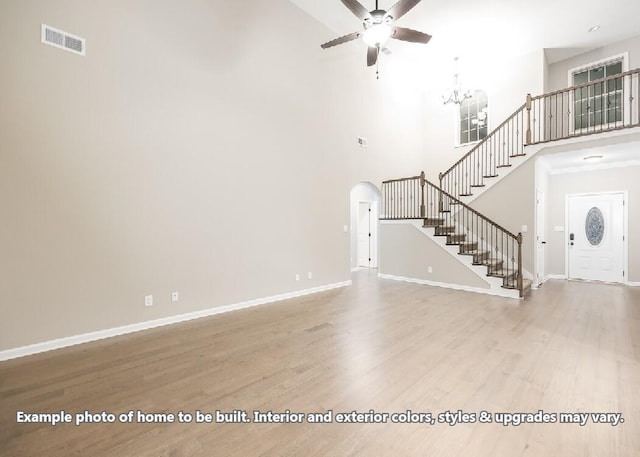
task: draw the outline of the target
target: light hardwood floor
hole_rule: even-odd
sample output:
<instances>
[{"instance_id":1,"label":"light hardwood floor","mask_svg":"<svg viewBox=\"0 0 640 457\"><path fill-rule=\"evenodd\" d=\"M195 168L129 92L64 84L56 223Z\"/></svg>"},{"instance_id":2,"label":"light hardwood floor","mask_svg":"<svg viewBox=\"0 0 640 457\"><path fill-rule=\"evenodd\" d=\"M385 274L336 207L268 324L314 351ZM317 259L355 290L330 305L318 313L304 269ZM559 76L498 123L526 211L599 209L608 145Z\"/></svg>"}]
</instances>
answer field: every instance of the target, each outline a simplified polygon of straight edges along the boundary
<instances>
[{"instance_id":1,"label":"light hardwood floor","mask_svg":"<svg viewBox=\"0 0 640 457\"><path fill-rule=\"evenodd\" d=\"M370 271L356 273L351 287L0 363L0 456L282 456L417 456L530 457L535 456L592 457L640 457L640 288L559 281L551 281L523 301L505 299L378 279ZM100 424L70 425L16 424L16 412L125 412L138 409L146 412L245 411L345 412L374 410L381 412L480 412L622 412L625 422L615 427L607 424L528 424L507 427L497 424L315 424Z\"/></svg>"}]
</instances>

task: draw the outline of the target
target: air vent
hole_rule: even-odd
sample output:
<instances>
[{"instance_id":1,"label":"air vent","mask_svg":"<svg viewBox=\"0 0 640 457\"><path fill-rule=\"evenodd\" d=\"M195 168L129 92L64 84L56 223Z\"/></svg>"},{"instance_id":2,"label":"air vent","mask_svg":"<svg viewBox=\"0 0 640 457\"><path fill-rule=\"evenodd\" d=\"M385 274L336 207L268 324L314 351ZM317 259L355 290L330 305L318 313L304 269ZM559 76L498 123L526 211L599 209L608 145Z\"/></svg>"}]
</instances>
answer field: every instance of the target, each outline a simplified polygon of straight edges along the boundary
<instances>
[{"instance_id":1,"label":"air vent","mask_svg":"<svg viewBox=\"0 0 640 457\"><path fill-rule=\"evenodd\" d=\"M62 49L66 50L70 52L84 56L86 50L85 39L54 28L48 25L42 24L41 35L41 39L42 43Z\"/></svg>"}]
</instances>

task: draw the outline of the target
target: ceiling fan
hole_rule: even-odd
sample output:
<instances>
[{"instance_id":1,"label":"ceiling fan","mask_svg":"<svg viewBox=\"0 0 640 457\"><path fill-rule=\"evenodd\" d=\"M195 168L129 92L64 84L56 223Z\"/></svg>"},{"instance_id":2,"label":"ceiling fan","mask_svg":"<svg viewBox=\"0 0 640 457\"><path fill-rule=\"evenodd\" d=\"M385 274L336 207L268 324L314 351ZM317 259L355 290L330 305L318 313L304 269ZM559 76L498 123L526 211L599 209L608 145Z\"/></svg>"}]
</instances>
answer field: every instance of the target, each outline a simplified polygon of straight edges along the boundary
<instances>
[{"instance_id":1,"label":"ceiling fan","mask_svg":"<svg viewBox=\"0 0 640 457\"><path fill-rule=\"evenodd\" d=\"M372 66L376 64L379 53L386 40L390 38L409 42L426 44L431 39L431 35L407 28L391 25L397 20L418 4L422 0L400 0L387 11L379 9L377 0L375 10L368 12L365 7L356 0L341 0L343 4L363 22L364 31L352 33L335 39L320 46L325 49L357 39L361 37L368 46L367 57L367 65Z\"/></svg>"}]
</instances>

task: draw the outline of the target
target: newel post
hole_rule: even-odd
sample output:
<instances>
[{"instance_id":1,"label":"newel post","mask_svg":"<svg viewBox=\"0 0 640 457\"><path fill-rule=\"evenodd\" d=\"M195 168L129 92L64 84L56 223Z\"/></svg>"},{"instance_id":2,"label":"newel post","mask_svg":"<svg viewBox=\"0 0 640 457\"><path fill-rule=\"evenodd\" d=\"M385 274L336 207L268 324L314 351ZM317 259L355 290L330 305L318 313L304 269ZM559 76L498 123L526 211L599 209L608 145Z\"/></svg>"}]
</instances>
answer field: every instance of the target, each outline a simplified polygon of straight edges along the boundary
<instances>
[{"instance_id":1,"label":"newel post","mask_svg":"<svg viewBox=\"0 0 640 457\"><path fill-rule=\"evenodd\" d=\"M518 266L517 285L521 299L523 296L523 290L522 267L522 244L523 238L522 233L518 233L517 239L518 245Z\"/></svg>"},{"instance_id":2,"label":"newel post","mask_svg":"<svg viewBox=\"0 0 640 457\"><path fill-rule=\"evenodd\" d=\"M420 178L421 194L420 215L421 218L425 218L426 210L424 197L425 179L425 175L424 171L421 171Z\"/></svg>"},{"instance_id":3,"label":"newel post","mask_svg":"<svg viewBox=\"0 0 640 457\"><path fill-rule=\"evenodd\" d=\"M531 144L532 139L531 122L531 117L532 99L531 94L527 94L526 102L527 118L527 124L526 139L525 144L527 145Z\"/></svg>"}]
</instances>

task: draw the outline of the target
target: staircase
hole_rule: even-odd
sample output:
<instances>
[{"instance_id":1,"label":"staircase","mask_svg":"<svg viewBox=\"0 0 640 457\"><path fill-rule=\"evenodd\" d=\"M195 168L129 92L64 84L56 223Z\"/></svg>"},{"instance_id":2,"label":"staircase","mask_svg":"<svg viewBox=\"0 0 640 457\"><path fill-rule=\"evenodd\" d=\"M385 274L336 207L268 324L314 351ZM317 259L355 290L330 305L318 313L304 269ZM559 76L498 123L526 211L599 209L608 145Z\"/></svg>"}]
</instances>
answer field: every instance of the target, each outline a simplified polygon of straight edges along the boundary
<instances>
[{"instance_id":1,"label":"staircase","mask_svg":"<svg viewBox=\"0 0 640 457\"><path fill-rule=\"evenodd\" d=\"M450 168L439 176L439 186L427 181L423 171L420 176L384 181L382 187L382 205L381 220L422 220L424 230L432 230L431 235L446 240L445 245L458 256L465 256L471 259L471 265L486 267L486 277L501 279L503 289L516 290L521 299L531 290L532 280L523 278L522 257L522 233L514 234L469 206L475 191L492 185L505 175L505 170L515 167L527 154L527 146L640 126L640 68L581 85L535 97L528 95L525 103Z\"/></svg>"},{"instance_id":2,"label":"staircase","mask_svg":"<svg viewBox=\"0 0 640 457\"><path fill-rule=\"evenodd\" d=\"M433 236L446 240L445 246L457 255L469 257L472 266L485 266L487 277L500 279L502 289L518 290L518 295L521 299L531 288L531 281L522 277L522 234L515 235L461 201L427 180L423 171L419 176L382 182L382 205L381 220L420 220L424 229L430 230Z\"/></svg>"},{"instance_id":3,"label":"staircase","mask_svg":"<svg viewBox=\"0 0 640 457\"><path fill-rule=\"evenodd\" d=\"M479 241L468 241L468 234L460 233L456 233L456 225L446 225L446 216L443 212L444 217L436 218L425 218L423 227L427 228L434 227L434 235L439 236L446 237L446 245L451 246L458 246L458 254L472 257L472 265L479 265L486 266L487 270L486 275L489 277L500 278L502 281L502 288L509 289L521 290L520 298L525 295L531 290L532 280L521 278L522 283L520 286L518 281L521 277L521 273L512 267L510 268L505 261L504 257L495 257L491 251L482 247ZM520 233L517 238L518 243L522 242Z\"/></svg>"}]
</instances>

